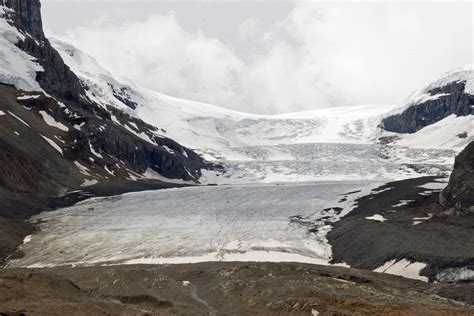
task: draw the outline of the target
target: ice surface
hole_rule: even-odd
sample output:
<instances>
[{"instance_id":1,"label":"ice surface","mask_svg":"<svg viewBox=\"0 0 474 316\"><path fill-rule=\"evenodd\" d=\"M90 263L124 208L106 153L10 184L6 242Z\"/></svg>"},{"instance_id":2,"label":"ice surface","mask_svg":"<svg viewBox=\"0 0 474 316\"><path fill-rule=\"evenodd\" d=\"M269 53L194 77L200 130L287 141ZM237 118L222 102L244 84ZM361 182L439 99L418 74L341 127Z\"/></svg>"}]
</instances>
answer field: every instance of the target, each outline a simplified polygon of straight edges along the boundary
<instances>
[{"instance_id":1,"label":"ice surface","mask_svg":"<svg viewBox=\"0 0 474 316\"><path fill-rule=\"evenodd\" d=\"M331 257L331 250L324 235L330 228L327 223L335 221L352 209L356 198L369 192L381 183L369 182L351 182L347 181L297 184L224 186L214 187L194 187L135 193L106 198L94 198L71 207L39 215L33 220L40 220L40 230L31 241L21 246L26 256L10 263L10 266L48 266L52 265L108 263L171 263L228 260L259 261L298 261L316 263L327 263ZM338 203L342 194L357 190L363 191L348 196L348 200ZM333 207L342 207L342 212L336 211ZM321 217L327 217L324 222Z\"/></svg>"},{"instance_id":2,"label":"ice surface","mask_svg":"<svg viewBox=\"0 0 474 316\"><path fill-rule=\"evenodd\" d=\"M462 267L458 268L452 268L446 269L436 275L436 280L440 282L450 283L454 283L462 281L473 281L474 279L474 270L466 268L467 267Z\"/></svg>"}]
</instances>

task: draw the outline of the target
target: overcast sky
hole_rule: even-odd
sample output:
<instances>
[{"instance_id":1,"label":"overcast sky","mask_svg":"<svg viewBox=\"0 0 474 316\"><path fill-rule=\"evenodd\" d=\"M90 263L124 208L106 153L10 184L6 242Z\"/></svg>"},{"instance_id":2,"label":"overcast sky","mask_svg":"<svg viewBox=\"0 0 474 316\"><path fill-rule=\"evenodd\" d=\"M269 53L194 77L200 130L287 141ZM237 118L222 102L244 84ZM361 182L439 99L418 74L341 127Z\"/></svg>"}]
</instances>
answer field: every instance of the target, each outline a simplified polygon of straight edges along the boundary
<instances>
[{"instance_id":1,"label":"overcast sky","mask_svg":"<svg viewBox=\"0 0 474 316\"><path fill-rule=\"evenodd\" d=\"M166 94L215 104L237 110L256 113L280 113L328 107L361 104L399 104L414 90L422 87L448 70L473 63L473 2L355 2L345 3L341 2L253 1L101 1L43 0L43 18L47 34L70 42L93 56L111 72L129 78L138 84Z\"/></svg>"}]
</instances>

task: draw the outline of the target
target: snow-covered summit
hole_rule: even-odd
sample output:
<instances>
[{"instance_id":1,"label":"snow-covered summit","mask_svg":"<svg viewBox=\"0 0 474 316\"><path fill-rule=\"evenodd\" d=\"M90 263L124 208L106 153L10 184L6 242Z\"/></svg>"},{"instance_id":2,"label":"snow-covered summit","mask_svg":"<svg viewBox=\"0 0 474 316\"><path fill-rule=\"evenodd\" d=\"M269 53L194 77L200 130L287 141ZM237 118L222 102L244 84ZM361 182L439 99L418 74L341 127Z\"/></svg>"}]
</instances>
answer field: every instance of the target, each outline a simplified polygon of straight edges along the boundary
<instances>
[{"instance_id":1,"label":"snow-covered summit","mask_svg":"<svg viewBox=\"0 0 474 316\"><path fill-rule=\"evenodd\" d=\"M456 83L464 83L464 93L474 95L474 64L466 65L466 66L454 69L443 74L437 79L431 82L424 87L415 91L408 96L402 104L386 114L387 116L401 113L409 107L429 101L433 101L450 94L443 92L437 90L449 84ZM433 91L437 91L434 94Z\"/></svg>"}]
</instances>

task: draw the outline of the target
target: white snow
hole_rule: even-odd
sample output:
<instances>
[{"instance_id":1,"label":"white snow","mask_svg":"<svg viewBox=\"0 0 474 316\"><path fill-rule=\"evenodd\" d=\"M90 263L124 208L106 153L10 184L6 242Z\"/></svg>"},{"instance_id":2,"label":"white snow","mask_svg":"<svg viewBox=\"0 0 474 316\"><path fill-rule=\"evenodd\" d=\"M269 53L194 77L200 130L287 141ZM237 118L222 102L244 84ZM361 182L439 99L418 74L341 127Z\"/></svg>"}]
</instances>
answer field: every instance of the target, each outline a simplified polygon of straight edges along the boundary
<instances>
[{"instance_id":1,"label":"white snow","mask_svg":"<svg viewBox=\"0 0 474 316\"><path fill-rule=\"evenodd\" d=\"M150 168L149 167L143 175L143 178L148 179L158 180L166 183L185 184L196 184L192 181L186 181L179 179L173 179L167 178L161 175L155 171Z\"/></svg>"},{"instance_id":2,"label":"white snow","mask_svg":"<svg viewBox=\"0 0 474 316\"><path fill-rule=\"evenodd\" d=\"M18 120L25 125L29 127L30 127L30 125L20 118L11 112L9 110L8 113Z\"/></svg>"},{"instance_id":3,"label":"white snow","mask_svg":"<svg viewBox=\"0 0 474 316\"><path fill-rule=\"evenodd\" d=\"M426 263L416 262L411 262L405 259L399 260L400 261L395 260L387 261L385 264L374 270L376 272L386 273L396 275L402 276L407 278L416 279L426 282L428 282L428 278L420 275L420 271L426 267Z\"/></svg>"},{"instance_id":4,"label":"white snow","mask_svg":"<svg viewBox=\"0 0 474 316\"><path fill-rule=\"evenodd\" d=\"M19 96L18 95L17 100L23 100L36 99L42 96L40 95L21 95L23 96Z\"/></svg>"},{"instance_id":5,"label":"white snow","mask_svg":"<svg viewBox=\"0 0 474 316\"><path fill-rule=\"evenodd\" d=\"M400 202L396 204L392 205L392 207L399 207L407 205L409 203L415 201L413 200L400 200Z\"/></svg>"},{"instance_id":6,"label":"white snow","mask_svg":"<svg viewBox=\"0 0 474 316\"><path fill-rule=\"evenodd\" d=\"M413 134L402 134L400 140L396 142L396 145L401 146L426 149L426 148L443 149L453 149L459 151L465 148L470 142L474 141L474 116L472 115L458 117L454 115L451 115L438 122L428 126ZM457 136L467 131L467 138L462 138Z\"/></svg>"},{"instance_id":7,"label":"white snow","mask_svg":"<svg viewBox=\"0 0 474 316\"><path fill-rule=\"evenodd\" d=\"M413 225L418 225L422 223L427 220L431 219L433 216L434 215L430 213L429 215L428 213L426 217L417 217L413 218Z\"/></svg>"},{"instance_id":8,"label":"white snow","mask_svg":"<svg viewBox=\"0 0 474 316\"><path fill-rule=\"evenodd\" d=\"M165 145L160 146L165 149L168 153L173 154L175 154L175 152L167 146Z\"/></svg>"},{"instance_id":9,"label":"white snow","mask_svg":"<svg viewBox=\"0 0 474 316\"><path fill-rule=\"evenodd\" d=\"M23 239L23 244L30 242L32 239L33 235L29 235L25 236L24 241Z\"/></svg>"},{"instance_id":10,"label":"white snow","mask_svg":"<svg viewBox=\"0 0 474 316\"><path fill-rule=\"evenodd\" d=\"M48 144L52 147L62 155L63 155L63 152L60 146L59 146L52 140L45 136L41 135L41 136L44 140L48 142Z\"/></svg>"},{"instance_id":11,"label":"white snow","mask_svg":"<svg viewBox=\"0 0 474 316\"><path fill-rule=\"evenodd\" d=\"M103 159L103 156L95 150L91 143L89 141L89 147L92 154L97 157L101 159Z\"/></svg>"},{"instance_id":12,"label":"white snow","mask_svg":"<svg viewBox=\"0 0 474 316\"><path fill-rule=\"evenodd\" d=\"M447 185L447 183L443 182L430 182L432 183L427 183L423 185L422 185L418 187L424 188L430 190L440 190L444 189Z\"/></svg>"},{"instance_id":13,"label":"white snow","mask_svg":"<svg viewBox=\"0 0 474 316\"><path fill-rule=\"evenodd\" d=\"M379 214L375 214L375 215L369 217L365 217L366 219L376 221L383 222L387 220L387 219L383 217L383 216Z\"/></svg>"},{"instance_id":14,"label":"white snow","mask_svg":"<svg viewBox=\"0 0 474 316\"><path fill-rule=\"evenodd\" d=\"M39 111L39 113L42 117L46 124L52 127L54 127L66 132L70 129L68 127L61 123L55 120L50 114L45 111Z\"/></svg>"},{"instance_id":15,"label":"white snow","mask_svg":"<svg viewBox=\"0 0 474 316\"><path fill-rule=\"evenodd\" d=\"M83 183L82 182L81 187L85 187L94 185L98 183L99 182L95 179L85 179Z\"/></svg>"},{"instance_id":16,"label":"white snow","mask_svg":"<svg viewBox=\"0 0 474 316\"><path fill-rule=\"evenodd\" d=\"M74 125L74 128L78 130L82 130L80 129L86 124L84 122L79 125Z\"/></svg>"},{"instance_id":17,"label":"white snow","mask_svg":"<svg viewBox=\"0 0 474 316\"><path fill-rule=\"evenodd\" d=\"M79 169L81 173L85 175L90 176L89 169L77 161L74 161L75 166Z\"/></svg>"}]
</instances>

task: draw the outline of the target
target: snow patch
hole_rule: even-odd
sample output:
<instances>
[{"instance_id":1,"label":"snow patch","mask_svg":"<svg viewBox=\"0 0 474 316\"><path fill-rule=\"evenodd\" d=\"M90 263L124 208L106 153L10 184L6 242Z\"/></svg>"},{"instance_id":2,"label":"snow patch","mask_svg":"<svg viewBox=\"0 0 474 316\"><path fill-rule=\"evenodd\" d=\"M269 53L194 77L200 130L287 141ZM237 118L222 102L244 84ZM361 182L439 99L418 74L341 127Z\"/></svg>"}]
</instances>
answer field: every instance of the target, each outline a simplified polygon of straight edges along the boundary
<instances>
[{"instance_id":1,"label":"snow patch","mask_svg":"<svg viewBox=\"0 0 474 316\"><path fill-rule=\"evenodd\" d=\"M81 173L85 175L90 176L89 169L81 164L77 161L74 161L75 166L79 169Z\"/></svg>"},{"instance_id":2,"label":"snow patch","mask_svg":"<svg viewBox=\"0 0 474 316\"><path fill-rule=\"evenodd\" d=\"M165 149L168 153L173 154L175 154L175 152L167 146L165 145L160 146Z\"/></svg>"},{"instance_id":3,"label":"snow patch","mask_svg":"<svg viewBox=\"0 0 474 316\"><path fill-rule=\"evenodd\" d=\"M40 134L43 139L52 147L62 155L63 155L63 151L60 146L59 146L52 140L47 137Z\"/></svg>"},{"instance_id":4,"label":"snow patch","mask_svg":"<svg viewBox=\"0 0 474 316\"><path fill-rule=\"evenodd\" d=\"M90 142L89 141L89 145L91 153L95 156L101 159L103 159L103 156L95 150Z\"/></svg>"},{"instance_id":5,"label":"snow patch","mask_svg":"<svg viewBox=\"0 0 474 316\"><path fill-rule=\"evenodd\" d=\"M432 218L433 216L434 215L430 213L425 217L417 217L413 218L413 225L418 225Z\"/></svg>"},{"instance_id":6,"label":"snow patch","mask_svg":"<svg viewBox=\"0 0 474 316\"><path fill-rule=\"evenodd\" d=\"M66 132L69 131L69 128L63 124L55 120L50 114L45 111L39 111L39 113L42 117L46 124L52 127L54 127Z\"/></svg>"},{"instance_id":7,"label":"snow patch","mask_svg":"<svg viewBox=\"0 0 474 316\"><path fill-rule=\"evenodd\" d=\"M30 125L20 118L11 112L9 111L7 112L19 121L28 127L30 127Z\"/></svg>"},{"instance_id":8,"label":"snow patch","mask_svg":"<svg viewBox=\"0 0 474 316\"><path fill-rule=\"evenodd\" d=\"M41 97L41 95L21 95L23 96L19 96L18 95L17 100L24 100L37 99Z\"/></svg>"},{"instance_id":9,"label":"snow patch","mask_svg":"<svg viewBox=\"0 0 474 316\"><path fill-rule=\"evenodd\" d=\"M167 178L161 175L152 169L150 168L149 167L143 175L143 177L147 179L151 179L161 181L166 183L185 184L195 184L195 182L191 181L187 181L180 179L175 179Z\"/></svg>"},{"instance_id":10,"label":"snow patch","mask_svg":"<svg viewBox=\"0 0 474 316\"><path fill-rule=\"evenodd\" d=\"M86 179L81 185L81 187L85 187L94 185L98 183L99 182L95 179Z\"/></svg>"},{"instance_id":11,"label":"snow patch","mask_svg":"<svg viewBox=\"0 0 474 316\"><path fill-rule=\"evenodd\" d=\"M430 182L432 183L427 183L419 186L419 187L424 188L430 190L440 190L444 189L447 185L447 183L439 182Z\"/></svg>"},{"instance_id":12,"label":"snow patch","mask_svg":"<svg viewBox=\"0 0 474 316\"><path fill-rule=\"evenodd\" d=\"M375 215L367 217L364 218L366 219L376 221L383 222L387 220L387 219L383 217L383 216L379 214L375 214Z\"/></svg>"},{"instance_id":13,"label":"snow patch","mask_svg":"<svg viewBox=\"0 0 474 316\"><path fill-rule=\"evenodd\" d=\"M426 263L416 262L411 262L405 259L399 260L400 261L395 260L387 261L385 264L374 270L376 272L384 273L402 276L408 278L420 280L428 283L428 278L420 275L420 271L428 265Z\"/></svg>"},{"instance_id":14,"label":"snow patch","mask_svg":"<svg viewBox=\"0 0 474 316\"><path fill-rule=\"evenodd\" d=\"M413 200L400 200L399 203L392 205L392 207L400 207L408 205L409 203L415 201Z\"/></svg>"}]
</instances>

